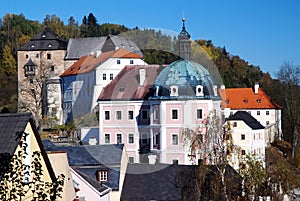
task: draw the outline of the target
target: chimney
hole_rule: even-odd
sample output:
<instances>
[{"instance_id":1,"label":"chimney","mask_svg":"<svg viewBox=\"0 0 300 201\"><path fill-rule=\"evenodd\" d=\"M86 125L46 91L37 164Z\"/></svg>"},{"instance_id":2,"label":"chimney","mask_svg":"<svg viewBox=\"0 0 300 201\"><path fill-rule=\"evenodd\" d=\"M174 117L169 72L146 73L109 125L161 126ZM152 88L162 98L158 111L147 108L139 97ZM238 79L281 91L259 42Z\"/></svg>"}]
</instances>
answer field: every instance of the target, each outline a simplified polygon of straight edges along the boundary
<instances>
[{"instance_id":1,"label":"chimney","mask_svg":"<svg viewBox=\"0 0 300 201\"><path fill-rule=\"evenodd\" d=\"M142 86L143 86L146 78L146 73L145 69L140 69L139 72L139 78L140 76L139 85Z\"/></svg>"},{"instance_id":2,"label":"chimney","mask_svg":"<svg viewBox=\"0 0 300 201\"><path fill-rule=\"evenodd\" d=\"M103 51L96 51L96 58L100 56L102 52Z\"/></svg>"},{"instance_id":3,"label":"chimney","mask_svg":"<svg viewBox=\"0 0 300 201\"><path fill-rule=\"evenodd\" d=\"M259 85L260 84L256 82L254 86L254 93L257 94L258 94Z\"/></svg>"},{"instance_id":4,"label":"chimney","mask_svg":"<svg viewBox=\"0 0 300 201\"><path fill-rule=\"evenodd\" d=\"M221 89L225 89L225 85L221 85Z\"/></svg>"}]
</instances>

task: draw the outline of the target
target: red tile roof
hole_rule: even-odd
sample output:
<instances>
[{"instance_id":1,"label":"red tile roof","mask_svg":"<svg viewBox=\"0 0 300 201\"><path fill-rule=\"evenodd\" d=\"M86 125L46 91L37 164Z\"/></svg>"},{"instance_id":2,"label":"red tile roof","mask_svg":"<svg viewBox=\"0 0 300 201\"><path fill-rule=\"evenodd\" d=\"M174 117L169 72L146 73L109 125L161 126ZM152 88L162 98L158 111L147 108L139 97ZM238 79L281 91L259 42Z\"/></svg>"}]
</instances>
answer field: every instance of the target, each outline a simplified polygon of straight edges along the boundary
<instances>
[{"instance_id":1,"label":"red tile roof","mask_svg":"<svg viewBox=\"0 0 300 201\"><path fill-rule=\"evenodd\" d=\"M101 63L105 62L107 59L112 58L142 58L142 55L129 52L126 50L121 48L115 51L111 51L102 53L97 57L94 55L81 57L80 59L68 68L64 73L60 75L62 77L71 75L75 75L89 72L91 71L97 66Z\"/></svg>"},{"instance_id":2,"label":"red tile roof","mask_svg":"<svg viewBox=\"0 0 300 201\"><path fill-rule=\"evenodd\" d=\"M269 96L260 88L258 88L258 92L259 93L255 94L252 88L230 88L226 89L220 89L220 94L222 98L222 108L241 109L280 109L281 107L271 100Z\"/></svg>"},{"instance_id":3,"label":"red tile roof","mask_svg":"<svg viewBox=\"0 0 300 201\"><path fill-rule=\"evenodd\" d=\"M116 76L114 80L109 83L102 91L98 99L99 100L117 100L144 99L149 92L149 90L153 85L158 73L158 69L162 66L156 65L135 65L131 66L125 66L123 70ZM139 73L140 69L146 69L146 78L143 86L139 86Z\"/></svg>"}]
</instances>

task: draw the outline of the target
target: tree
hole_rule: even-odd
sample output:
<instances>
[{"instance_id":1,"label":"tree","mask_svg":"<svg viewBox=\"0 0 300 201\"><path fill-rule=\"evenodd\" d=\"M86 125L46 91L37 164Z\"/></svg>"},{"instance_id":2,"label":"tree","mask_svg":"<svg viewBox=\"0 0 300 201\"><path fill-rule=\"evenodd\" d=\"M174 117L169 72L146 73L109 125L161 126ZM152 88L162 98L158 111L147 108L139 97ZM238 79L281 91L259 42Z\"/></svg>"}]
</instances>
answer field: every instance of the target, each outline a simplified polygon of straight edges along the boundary
<instances>
[{"instance_id":1,"label":"tree","mask_svg":"<svg viewBox=\"0 0 300 201\"><path fill-rule=\"evenodd\" d=\"M278 97L283 107L283 111L282 115L283 119L283 124L286 132L284 137L290 141L292 145L292 157L295 158L295 151L297 147L299 137L300 121L300 66L295 66L290 63L284 63L280 68L277 74L277 78L281 84L279 90L276 91L280 91L280 97Z\"/></svg>"},{"instance_id":2,"label":"tree","mask_svg":"<svg viewBox=\"0 0 300 201\"><path fill-rule=\"evenodd\" d=\"M24 199L26 195L31 194L32 201L38 200L51 201L55 201L59 197L61 197L62 189L64 182L64 175L62 174L57 177L54 181L43 181L43 173L41 161L41 153L37 151L33 152L30 163L26 163L25 159L28 154L27 144L25 139L28 134L23 131L21 138L18 151L16 154L12 155L5 153L1 153L0 156L1 161L5 163L0 166L1 175L0 178L0 199L3 201L7 201L11 200L20 201Z\"/></svg>"},{"instance_id":3,"label":"tree","mask_svg":"<svg viewBox=\"0 0 300 201\"><path fill-rule=\"evenodd\" d=\"M46 61L45 59L41 59L39 65L35 66L35 75L26 77L29 79L25 82L19 82L18 85L22 97L19 97L19 103L18 108L20 112L31 112L34 116L35 121L37 129L41 129L42 121L47 111L48 104L47 101L47 82L50 76L50 70L51 66L53 66L51 62ZM44 55L41 55L41 58L44 58Z\"/></svg>"},{"instance_id":4,"label":"tree","mask_svg":"<svg viewBox=\"0 0 300 201\"><path fill-rule=\"evenodd\" d=\"M212 176L213 180L209 182L209 186L211 186L214 191L215 196L219 195L223 199L227 201L237 198L234 192L231 198L230 191L235 191L239 182L237 179L234 184L228 179L228 175L233 176L233 173L228 171L228 154L233 151L234 148L230 131L230 128L225 124L224 129L219 117L211 112L207 118L201 123L199 127L194 130L189 128L184 128L181 134L182 138L187 146L189 146L190 150L190 154L191 160L195 160L198 157L203 159L204 163L210 165L214 165L215 171ZM206 175L205 168L199 166L202 168L198 171L202 174ZM199 176L199 181L201 184L208 185L203 181L203 177ZM231 189L227 188L231 185Z\"/></svg>"}]
</instances>

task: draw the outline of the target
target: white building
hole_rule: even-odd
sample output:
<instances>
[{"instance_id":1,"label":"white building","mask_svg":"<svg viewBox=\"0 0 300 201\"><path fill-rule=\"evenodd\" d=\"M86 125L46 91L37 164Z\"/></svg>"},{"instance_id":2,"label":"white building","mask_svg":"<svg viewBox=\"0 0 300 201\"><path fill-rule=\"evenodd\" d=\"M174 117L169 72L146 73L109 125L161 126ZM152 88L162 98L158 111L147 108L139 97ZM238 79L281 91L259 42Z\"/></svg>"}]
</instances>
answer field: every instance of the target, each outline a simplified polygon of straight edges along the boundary
<instances>
[{"instance_id":1,"label":"white building","mask_svg":"<svg viewBox=\"0 0 300 201\"><path fill-rule=\"evenodd\" d=\"M131 53L122 48L117 50L102 53L100 52L95 52L94 54L82 57L67 69L64 73L59 76L62 78L63 102L62 100L63 110L63 122L66 123L76 117L84 115L92 111L97 104L97 99L103 88L114 79L117 74L127 65L147 65L142 59L142 55Z\"/></svg>"}]
</instances>

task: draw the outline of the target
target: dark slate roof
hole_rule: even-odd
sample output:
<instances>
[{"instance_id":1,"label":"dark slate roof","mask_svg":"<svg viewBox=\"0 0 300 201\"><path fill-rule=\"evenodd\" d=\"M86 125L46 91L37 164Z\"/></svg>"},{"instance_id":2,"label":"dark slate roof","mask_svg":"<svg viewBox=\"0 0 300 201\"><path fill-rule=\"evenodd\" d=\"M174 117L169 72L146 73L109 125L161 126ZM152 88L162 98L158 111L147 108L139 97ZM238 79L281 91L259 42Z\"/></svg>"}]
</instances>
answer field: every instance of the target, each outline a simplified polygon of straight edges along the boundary
<instances>
[{"instance_id":1,"label":"dark slate roof","mask_svg":"<svg viewBox=\"0 0 300 201\"><path fill-rule=\"evenodd\" d=\"M178 179L176 178L181 174L183 170L191 170L184 172L189 174L192 169L193 172L197 166L184 166L165 164L157 164L153 165L145 164L128 164L125 178L122 191L121 198L122 201L141 200L172 200L176 201L178 200L182 200L182 190L183 184L179 182L184 178Z\"/></svg>"},{"instance_id":2,"label":"dark slate roof","mask_svg":"<svg viewBox=\"0 0 300 201\"><path fill-rule=\"evenodd\" d=\"M247 112L245 111L237 111L236 113L228 118L228 120L241 120L245 122L248 126L254 130L260 129L264 129L265 127L261 125L259 121L258 121L252 116Z\"/></svg>"},{"instance_id":3,"label":"dark slate roof","mask_svg":"<svg viewBox=\"0 0 300 201\"><path fill-rule=\"evenodd\" d=\"M112 144L104 145L93 145L71 146L56 146L48 140L43 140L43 144L46 151L66 151L67 153L69 164L71 166L97 165L116 165L121 163L121 160L123 148L123 144L110 145Z\"/></svg>"},{"instance_id":4,"label":"dark slate roof","mask_svg":"<svg viewBox=\"0 0 300 201\"><path fill-rule=\"evenodd\" d=\"M119 188L120 168L116 168L104 166L105 167L97 166L90 166L86 167L83 166L79 167L73 167L74 170L81 176L85 179L92 185L101 192L102 191L104 191L108 187L114 190L118 190ZM104 169L108 171L108 181L106 182L102 182L102 185L101 183L97 181L96 175L97 171L102 170Z\"/></svg>"},{"instance_id":5,"label":"dark slate roof","mask_svg":"<svg viewBox=\"0 0 300 201\"><path fill-rule=\"evenodd\" d=\"M129 39L125 36L124 37L118 36L110 36L110 38L116 47L121 48L123 48L130 52L137 54L143 55L143 54L139 48L136 44L136 43Z\"/></svg>"},{"instance_id":6,"label":"dark slate roof","mask_svg":"<svg viewBox=\"0 0 300 201\"><path fill-rule=\"evenodd\" d=\"M13 154L15 151L20 141L20 139L18 136L19 133L22 134L30 120L32 116L30 113L22 113L24 114L18 113L10 113L8 114L0 114L0 153L6 153Z\"/></svg>"},{"instance_id":7,"label":"dark slate roof","mask_svg":"<svg viewBox=\"0 0 300 201\"><path fill-rule=\"evenodd\" d=\"M43 31L38 34L27 43L18 50L22 51L26 51L45 50L66 50L67 48L67 42L61 39L49 28L45 28Z\"/></svg>"},{"instance_id":8,"label":"dark slate roof","mask_svg":"<svg viewBox=\"0 0 300 201\"><path fill-rule=\"evenodd\" d=\"M121 201L149 201L154 200L158 201L169 200L175 201L188 200L196 200L200 198L203 200L220 200L220 197L217 198L211 186L219 174L216 166L203 166L204 179L202 185L197 188L194 187L200 184L197 182L200 171L200 166L190 165L181 165L159 164L152 165L146 164L128 164L121 195ZM227 181L237 184L236 186L231 186L230 193L232 198L236 198L240 195L241 191L238 178L240 179L236 171L229 166L226 166L225 176ZM198 188L201 188L201 195L199 195Z\"/></svg>"}]
</instances>

